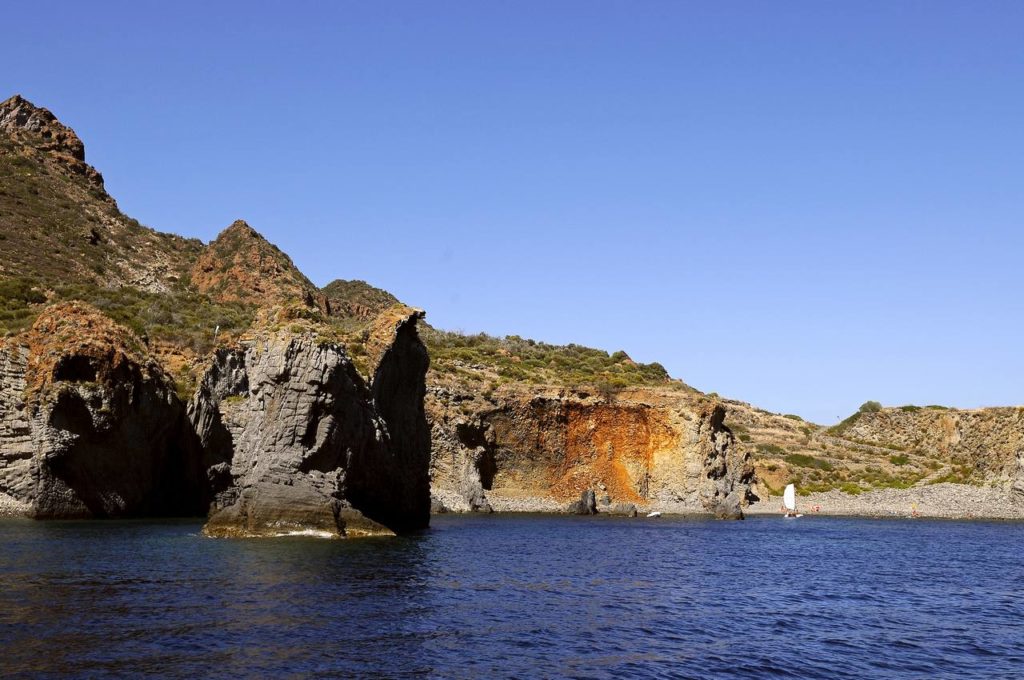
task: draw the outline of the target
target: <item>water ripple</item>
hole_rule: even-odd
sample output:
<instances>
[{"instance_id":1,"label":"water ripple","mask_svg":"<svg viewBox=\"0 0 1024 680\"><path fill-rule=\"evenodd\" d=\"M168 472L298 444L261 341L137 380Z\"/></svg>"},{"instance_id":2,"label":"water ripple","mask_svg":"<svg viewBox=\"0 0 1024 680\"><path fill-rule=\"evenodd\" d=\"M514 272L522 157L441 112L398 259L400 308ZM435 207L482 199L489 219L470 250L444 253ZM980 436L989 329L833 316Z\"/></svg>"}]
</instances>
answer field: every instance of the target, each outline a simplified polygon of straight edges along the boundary
<instances>
[{"instance_id":1,"label":"water ripple","mask_svg":"<svg viewBox=\"0 0 1024 680\"><path fill-rule=\"evenodd\" d=\"M736 524L697 520L493 516L436 518L432 530L418 536L388 541L324 541L298 537L268 541L204 540L192 522L0 523L0 674L40 677L159 675L165 677L567 677L738 678L1013 677L1024 669L1024 566L1018 556L1024 524L808 518L794 523L763 517Z\"/></svg>"}]
</instances>

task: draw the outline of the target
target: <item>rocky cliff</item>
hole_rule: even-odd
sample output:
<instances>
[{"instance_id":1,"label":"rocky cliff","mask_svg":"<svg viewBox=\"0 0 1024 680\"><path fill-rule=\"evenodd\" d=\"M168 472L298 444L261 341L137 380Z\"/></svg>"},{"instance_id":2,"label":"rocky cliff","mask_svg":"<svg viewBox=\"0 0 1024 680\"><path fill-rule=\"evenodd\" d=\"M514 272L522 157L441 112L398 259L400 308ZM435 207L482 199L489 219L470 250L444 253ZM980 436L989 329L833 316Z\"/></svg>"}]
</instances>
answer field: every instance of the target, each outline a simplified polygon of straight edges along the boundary
<instances>
[{"instance_id":1,"label":"rocky cliff","mask_svg":"<svg viewBox=\"0 0 1024 680\"><path fill-rule=\"evenodd\" d=\"M136 336L85 304L67 303L46 308L28 333L3 342L0 351L0 495L7 497L6 506L33 517L99 517L201 513L203 499L191 460L192 443L184 417L184 406L175 395L174 386Z\"/></svg>"},{"instance_id":2,"label":"rocky cliff","mask_svg":"<svg viewBox=\"0 0 1024 680\"><path fill-rule=\"evenodd\" d=\"M217 535L263 535L291 531L312 531L338 535L392 533L425 527L429 516L429 435L422 404L428 358L415 328L423 313L399 306L352 303L336 324L328 300L279 249L242 221L230 225L209 245L146 228L120 213L97 171L85 162L85 144L50 112L17 96L0 103L0 385L0 511L39 517L98 517L211 513L207 532Z\"/></svg>"},{"instance_id":3,"label":"rocky cliff","mask_svg":"<svg viewBox=\"0 0 1024 680\"><path fill-rule=\"evenodd\" d=\"M622 390L613 397L579 389L509 385L483 397L459 389L451 381L445 386L432 386L427 399L433 438L432 477L435 508L439 510L564 510L589 490L596 493L598 511L629 512L630 506L646 510L712 512L721 517L740 517L750 494L752 470L724 422L725 411L716 401L673 390L642 388Z\"/></svg>"},{"instance_id":4,"label":"rocky cliff","mask_svg":"<svg viewBox=\"0 0 1024 680\"><path fill-rule=\"evenodd\" d=\"M216 497L205 532L217 536L253 536L308 532L337 536L380 535L426 527L429 516L429 443L422 404L427 357L414 328L422 313L412 310L394 310L378 322L369 336L380 351L374 358L372 382L367 384L341 346L307 335L279 332L250 341L247 347L218 350L189 407L189 416L205 452L204 464Z\"/></svg>"}]
</instances>

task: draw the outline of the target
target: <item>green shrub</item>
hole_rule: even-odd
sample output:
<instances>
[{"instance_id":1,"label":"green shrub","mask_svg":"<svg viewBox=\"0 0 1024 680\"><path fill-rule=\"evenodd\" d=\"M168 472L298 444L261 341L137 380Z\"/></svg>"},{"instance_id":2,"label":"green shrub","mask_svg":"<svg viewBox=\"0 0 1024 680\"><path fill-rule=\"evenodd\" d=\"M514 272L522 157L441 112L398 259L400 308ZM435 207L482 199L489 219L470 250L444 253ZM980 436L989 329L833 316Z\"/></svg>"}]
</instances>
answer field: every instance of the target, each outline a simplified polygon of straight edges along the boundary
<instances>
[{"instance_id":1,"label":"green shrub","mask_svg":"<svg viewBox=\"0 0 1024 680\"><path fill-rule=\"evenodd\" d=\"M882 410L882 406L880 402L874 401L865 401L859 408L859 413L874 413L878 412Z\"/></svg>"},{"instance_id":2,"label":"green shrub","mask_svg":"<svg viewBox=\"0 0 1024 680\"><path fill-rule=\"evenodd\" d=\"M786 454L786 449L778 445L769 443L763 443L757 445L757 451L763 454L777 456L782 456Z\"/></svg>"},{"instance_id":3,"label":"green shrub","mask_svg":"<svg viewBox=\"0 0 1024 680\"><path fill-rule=\"evenodd\" d=\"M7 310L13 307L23 307L30 304L40 304L46 301L45 295L35 288L36 282L29 278L15 277L17 278L0 279L0 305Z\"/></svg>"},{"instance_id":4,"label":"green shrub","mask_svg":"<svg viewBox=\"0 0 1024 680\"><path fill-rule=\"evenodd\" d=\"M830 462L805 454L790 454L784 457L786 462L793 466L831 471L834 468Z\"/></svg>"},{"instance_id":5,"label":"green shrub","mask_svg":"<svg viewBox=\"0 0 1024 680\"><path fill-rule=\"evenodd\" d=\"M606 391L637 385L664 385L677 388L684 387L679 381L673 381L663 366L657 363L644 364L627 361L627 355L621 351L613 354L600 350L573 344L558 346L514 336L499 338L482 333L470 335L424 328L420 334L430 353L432 370L442 373L448 372L445 367L454 362L493 371L510 380L563 385L572 387L587 385Z\"/></svg>"},{"instance_id":6,"label":"green shrub","mask_svg":"<svg viewBox=\"0 0 1024 680\"><path fill-rule=\"evenodd\" d=\"M862 412L858 411L845 419L838 424L827 429L827 433L836 436L842 436L848 428L858 421L862 414Z\"/></svg>"},{"instance_id":7,"label":"green shrub","mask_svg":"<svg viewBox=\"0 0 1024 680\"><path fill-rule=\"evenodd\" d=\"M899 410L905 412L916 412L921 410L921 407L914 405L904 405L900 407L899 406Z\"/></svg>"},{"instance_id":8,"label":"green shrub","mask_svg":"<svg viewBox=\"0 0 1024 680\"><path fill-rule=\"evenodd\" d=\"M844 493L851 495L860 495L864 490L860 485L853 482L844 482L837 488Z\"/></svg>"},{"instance_id":9,"label":"green shrub","mask_svg":"<svg viewBox=\"0 0 1024 680\"><path fill-rule=\"evenodd\" d=\"M907 465L910 461L908 456L904 454L894 455L889 457L889 462L894 465L903 466Z\"/></svg>"}]
</instances>

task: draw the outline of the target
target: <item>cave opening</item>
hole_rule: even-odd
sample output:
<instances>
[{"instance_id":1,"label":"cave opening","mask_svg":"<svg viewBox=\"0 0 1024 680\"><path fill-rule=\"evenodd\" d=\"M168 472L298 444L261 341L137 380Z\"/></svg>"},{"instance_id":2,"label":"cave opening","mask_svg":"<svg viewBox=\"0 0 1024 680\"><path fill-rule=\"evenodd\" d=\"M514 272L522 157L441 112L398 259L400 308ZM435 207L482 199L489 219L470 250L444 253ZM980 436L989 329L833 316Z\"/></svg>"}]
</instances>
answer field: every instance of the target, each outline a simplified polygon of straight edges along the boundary
<instances>
[{"instance_id":1,"label":"cave opening","mask_svg":"<svg viewBox=\"0 0 1024 680\"><path fill-rule=\"evenodd\" d=\"M494 478L497 472L497 465L492 451L486 448L477 463L477 468L480 478L482 488L488 491L492 489Z\"/></svg>"},{"instance_id":2,"label":"cave opening","mask_svg":"<svg viewBox=\"0 0 1024 680\"><path fill-rule=\"evenodd\" d=\"M85 356L76 355L61 358L55 367L53 373L54 381L79 382L95 382L97 377L97 370L91 358Z\"/></svg>"}]
</instances>

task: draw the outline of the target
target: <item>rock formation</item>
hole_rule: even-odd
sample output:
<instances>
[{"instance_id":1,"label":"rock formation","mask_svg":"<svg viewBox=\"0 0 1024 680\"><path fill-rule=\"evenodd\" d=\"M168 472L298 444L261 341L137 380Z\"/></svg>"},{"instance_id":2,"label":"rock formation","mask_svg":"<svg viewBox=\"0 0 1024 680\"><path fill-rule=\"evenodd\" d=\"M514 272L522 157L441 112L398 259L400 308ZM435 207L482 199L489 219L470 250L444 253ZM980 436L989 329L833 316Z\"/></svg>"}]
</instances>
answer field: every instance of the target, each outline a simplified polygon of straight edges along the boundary
<instances>
[{"instance_id":1,"label":"rock formation","mask_svg":"<svg viewBox=\"0 0 1024 680\"><path fill-rule=\"evenodd\" d=\"M741 507L747 500L753 472L724 424L724 409L717 402L680 392L647 388L622 392L614 400L580 391L522 386L503 388L486 400L448 388L432 388L427 400L433 435L432 475L435 506L451 510L564 510L568 507L571 512L589 509L596 490L606 502L600 506L628 514L630 505L673 511L710 512L723 517L742 517Z\"/></svg>"},{"instance_id":2,"label":"rock formation","mask_svg":"<svg viewBox=\"0 0 1024 680\"><path fill-rule=\"evenodd\" d=\"M0 300L0 334L7 337L0 352L0 507L38 516L113 516L211 512L207 532L216 535L262 535L304 530L334 535L393 533L427 525L433 475L434 508L455 510L542 509L561 511L585 493L587 510L631 514L638 505L736 514L746 498L747 467L713 403L669 377L663 366L573 345L560 348L518 339L482 370L471 347L450 343L441 376L459 376L433 380L425 411L427 352L416 331L423 313L396 304L396 298L361 281L336 281L319 291L281 251L242 221L235 222L209 244L156 232L121 214L96 171L86 164L83 142L48 111L16 96L0 104ZM621 386L645 386L612 398Z\"/></svg>"},{"instance_id":3,"label":"rock formation","mask_svg":"<svg viewBox=\"0 0 1024 680\"><path fill-rule=\"evenodd\" d=\"M237 302L266 306L295 302L326 314L329 310L327 299L294 265L289 257L242 220L237 220L217 236L197 259L191 273L191 282L201 292L220 302Z\"/></svg>"},{"instance_id":4,"label":"rock formation","mask_svg":"<svg viewBox=\"0 0 1024 680\"><path fill-rule=\"evenodd\" d=\"M370 336L378 352L373 356L373 378L368 386L341 347L306 336L278 333L262 337L244 348L218 350L189 407L189 416L204 448L206 469L216 497L205 532L217 536L253 536L308 532L339 536L382 535L425 527L429 520L429 441L422 402L428 359L414 327L423 313L407 309L393 310L376 324Z\"/></svg>"},{"instance_id":5,"label":"rock formation","mask_svg":"<svg viewBox=\"0 0 1024 680\"><path fill-rule=\"evenodd\" d=\"M72 173L83 176L91 183L101 188L103 183L102 175L85 162L85 148L81 140L72 129L64 125L48 110L34 105L19 95L15 95L0 103L0 134L9 137L24 147L34 149L46 154Z\"/></svg>"},{"instance_id":6,"label":"rock formation","mask_svg":"<svg viewBox=\"0 0 1024 680\"><path fill-rule=\"evenodd\" d=\"M30 332L0 345L0 494L6 495L22 513L35 517L99 517L192 514L202 511L202 499L190 460L191 445L184 419L184 407L175 395L172 382L153 361L138 338L92 308L78 302L51 306L38 318Z\"/></svg>"}]
</instances>

